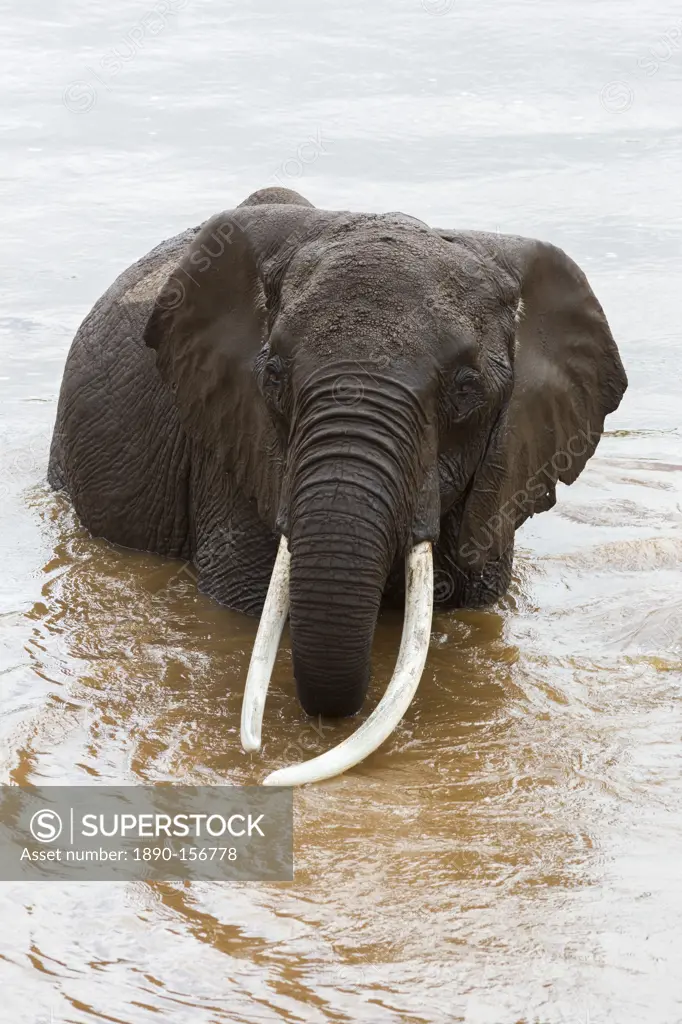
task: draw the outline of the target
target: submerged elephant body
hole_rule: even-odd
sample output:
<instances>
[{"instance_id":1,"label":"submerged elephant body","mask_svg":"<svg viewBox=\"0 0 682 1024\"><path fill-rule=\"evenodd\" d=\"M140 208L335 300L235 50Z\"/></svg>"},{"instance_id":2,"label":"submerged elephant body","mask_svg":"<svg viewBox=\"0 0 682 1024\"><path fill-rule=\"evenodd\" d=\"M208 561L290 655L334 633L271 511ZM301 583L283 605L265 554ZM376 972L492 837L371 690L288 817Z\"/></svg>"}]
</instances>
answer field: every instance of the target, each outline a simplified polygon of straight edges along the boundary
<instances>
[{"instance_id":1,"label":"submerged elephant body","mask_svg":"<svg viewBox=\"0 0 682 1024\"><path fill-rule=\"evenodd\" d=\"M317 210L296 194L276 189L253 194L244 204L162 244L121 275L80 326L67 359L50 459L49 480L54 488L66 488L82 521L94 534L123 545L194 560L202 590L231 608L257 615L262 610L281 535L288 541L291 639L299 699L308 713L340 716L358 711L366 693L373 633L382 598L402 601L404 558L421 541L433 544L436 601L451 606L484 605L504 594L510 579L515 531L527 517L554 505L556 482L572 483L596 448L606 415L618 407L627 380L604 314L581 271L563 252L545 243L509 236L435 230L403 214L373 215Z\"/></svg>"}]
</instances>

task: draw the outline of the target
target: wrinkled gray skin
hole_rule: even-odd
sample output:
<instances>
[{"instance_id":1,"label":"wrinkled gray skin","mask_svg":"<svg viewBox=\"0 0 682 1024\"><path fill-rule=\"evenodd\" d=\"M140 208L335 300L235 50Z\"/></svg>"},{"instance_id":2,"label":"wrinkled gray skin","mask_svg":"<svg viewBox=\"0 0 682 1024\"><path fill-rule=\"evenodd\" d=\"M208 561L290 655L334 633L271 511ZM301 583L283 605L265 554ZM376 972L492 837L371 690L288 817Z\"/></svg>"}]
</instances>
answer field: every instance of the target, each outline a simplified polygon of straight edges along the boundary
<instances>
[{"instance_id":1,"label":"wrinkled gray skin","mask_svg":"<svg viewBox=\"0 0 682 1024\"><path fill-rule=\"evenodd\" d=\"M515 530L527 517L554 505L556 480L572 483L596 448L606 415L618 407L627 379L603 313L581 270L562 252L546 243L509 236L435 230L403 214L375 215L320 211L289 190L267 188L243 204L163 243L120 276L82 323L67 359L50 459L49 481L70 494L79 517L92 533L125 546L193 560L203 591L231 608L257 615L262 609L281 531L287 536L291 553L291 641L299 699L309 714L348 715L360 709L367 689L373 633L382 598L402 600L404 554L420 539L434 541L436 601L449 606L484 606L503 594L510 581Z\"/></svg>"}]
</instances>

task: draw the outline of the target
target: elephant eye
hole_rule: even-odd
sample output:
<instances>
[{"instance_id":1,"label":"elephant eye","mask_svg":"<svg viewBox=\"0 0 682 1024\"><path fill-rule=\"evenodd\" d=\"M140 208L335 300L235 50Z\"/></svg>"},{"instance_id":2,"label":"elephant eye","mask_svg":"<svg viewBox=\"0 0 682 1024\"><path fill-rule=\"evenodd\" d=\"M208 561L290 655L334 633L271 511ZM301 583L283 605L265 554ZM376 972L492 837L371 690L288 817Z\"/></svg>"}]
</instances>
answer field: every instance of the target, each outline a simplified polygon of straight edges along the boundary
<instances>
[{"instance_id":1,"label":"elephant eye","mask_svg":"<svg viewBox=\"0 0 682 1024\"><path fill-rule=\"evenodd\" d=\"M460 367L451 375L447 389L448 395L449 418L455 422L463 420L485 403L486 397L485 388L481 372L470 367Z\"/></svg>"},{"instance_id":2,"label":"elephant eye","mask_svg":"<svg viewBox=\"0 0 682 1024\"><path fill-rule=\"evenodd\" d=\"M281 405L281 401L285 376L284 365L279 357L275 356L266 362L263 372L262 385L265 396L269 399L279 408Z\"/></svg>"}]
</instances>

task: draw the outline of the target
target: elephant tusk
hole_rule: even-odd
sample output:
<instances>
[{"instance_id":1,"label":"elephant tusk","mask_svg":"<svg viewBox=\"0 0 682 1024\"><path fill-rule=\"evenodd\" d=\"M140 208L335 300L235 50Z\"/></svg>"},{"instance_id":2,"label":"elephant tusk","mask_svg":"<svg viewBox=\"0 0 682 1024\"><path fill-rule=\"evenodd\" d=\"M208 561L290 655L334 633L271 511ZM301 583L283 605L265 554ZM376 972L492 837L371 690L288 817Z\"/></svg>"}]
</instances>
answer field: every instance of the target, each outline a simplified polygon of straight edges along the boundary
<instances>
[{"instance_id":1,"label":"elephant tusk","mask_svg":"<svg viewBox=\"0 0 682 1024\"><path fill-rule=\"evenodd\" d=\"M365 758L379 747L392 733L406 712L415 694L420 681L429 648L433 603L433 562L431 542L421 542L411 550L406 561L406 585L405 614L399 654L393 676L380 703L359 729L337 746L311 760L275 771L265 778L263 785L288 787L319 781L341 774Z\"/></svg>"},{"instance_id":2,"label":"elephant tusk","mask_svg":"<svg viewBox=\"0 0 682 1024\"><path fill-rule=\"evenodd\" d=\"M286 538L282 535L255 640L244 692L241 719L241 744L245 751L255 751L261 747L261 732L265 703L275 660L284 626L289 612L289 593L290 555Z\"/></svg>"}]
</instances>

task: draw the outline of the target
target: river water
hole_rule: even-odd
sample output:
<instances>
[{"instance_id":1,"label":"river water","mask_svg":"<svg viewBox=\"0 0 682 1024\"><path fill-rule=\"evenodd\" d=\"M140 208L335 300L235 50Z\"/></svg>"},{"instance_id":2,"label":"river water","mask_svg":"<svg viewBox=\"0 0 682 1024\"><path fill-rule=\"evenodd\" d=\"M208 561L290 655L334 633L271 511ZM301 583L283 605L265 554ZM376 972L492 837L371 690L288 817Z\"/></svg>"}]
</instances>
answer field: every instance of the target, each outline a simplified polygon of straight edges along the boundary
<instances>
[{"instance_id":1,"label":"river water","mask_svg":"<svg viewBox=\"0 0 682 1024\"><path fill-rule=\"evenodd\" d=\"M0 339L0 509L3 558L0 580L0 781L20 783L258 782L269 770L324 750L354 726L350 722L316 733L295 702L286 634L267 707L261 756L243 755L238 740L240 700L255 624L198 596L189 567L111 548L90 538L45 482L47 451L64 360L76 325L118 272L161 240L269 184L288 184L322 207L406 212L439 226L507 231L548 238L583 265L609 318L629 375L630 387L589 467L574 487L560 489L558 507L522 528L512 592L494 610L436 615L429 661L416 700L391 741L347 776L296 793L296 875L294 884L0 884L0 1021L12 1024L343 1022L467 1022L471 1024L673 1024L682 1020L682 571L682 486L679 288L682 265L682 17L678 4L573 0L430 0L209 2L202 0L101 4L72 0L5 3L0 59L2 256ZM379 622L370 708L394 666L400 622L389 613Z\"/></svg>"}]
</instances>

